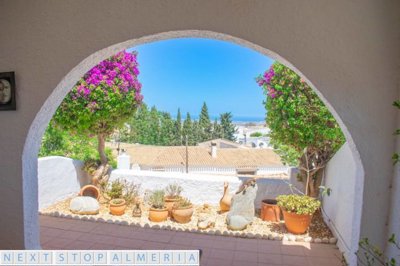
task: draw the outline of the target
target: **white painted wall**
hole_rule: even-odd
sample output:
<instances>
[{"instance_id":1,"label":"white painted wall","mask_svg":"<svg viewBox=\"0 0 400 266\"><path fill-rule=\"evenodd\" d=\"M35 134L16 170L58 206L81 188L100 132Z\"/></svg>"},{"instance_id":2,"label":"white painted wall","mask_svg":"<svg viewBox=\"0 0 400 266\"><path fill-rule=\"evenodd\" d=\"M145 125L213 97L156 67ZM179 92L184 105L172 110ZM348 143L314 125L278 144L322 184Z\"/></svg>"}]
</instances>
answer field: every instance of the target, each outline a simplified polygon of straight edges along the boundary
<instances>
[{"instance_id":1,"label":"white painted wall","mask_svg":"<svg viewBox=\"0 0 400 266\"><path fill-rule=\"evenodd\" d=\"M141 184L141 190L142 194L146 190L162 189L171 183L177 183L183 187L183 191L182 195L189 198L193 203L198 204L208 203L209 204L218 205L223 193L223 185L225 181L229 182L229 190L231 194L236 192L244 179L233 175L217 175L198 173L188 173L190 174L181 173L145 171L129 170L114 170L111 175L110 180L114 180L119 178L123 178L129 181ZM260 208L262 199L273 198L281 194L287 194L291 193L290 189L288 185L289 179L280 179L272 178L268 179L257 179L258 190L255 202L256 208Z\"/></svg>"},{"instance_id":2,"label":"white painted wall","mask_svg":"<svg viewBox=\"0 0 400 266\"><path fill-rule=\"evenodd\" d=\"M80 161L58 156L42 157L38 159L38 174L39 196L39 210L47 207L56 202L77 194L79 193L81 187L89 183L89 177L85 172L81 170L83 163Z\"/></svg>"},{"instance_id":3,"label":"white painted wall","mask_svg":"<svg viewBox=\"0 0 400 266\"><path fill-rule=\"evenodd\" d=\"M323 201L323 209L324 219L338 239L337 245L342 252L344 252L347 259L349 262L351 256L358 248L358 239L356 235L357 228L354 228L353 217L362 210L355 208L353 195L360 189L356 183L356 174L357 169L348 143L346 142L329 162L326 169L325 176L325 186L332 190L330 196L324 196Z\"/></svg>"}]
</instances>

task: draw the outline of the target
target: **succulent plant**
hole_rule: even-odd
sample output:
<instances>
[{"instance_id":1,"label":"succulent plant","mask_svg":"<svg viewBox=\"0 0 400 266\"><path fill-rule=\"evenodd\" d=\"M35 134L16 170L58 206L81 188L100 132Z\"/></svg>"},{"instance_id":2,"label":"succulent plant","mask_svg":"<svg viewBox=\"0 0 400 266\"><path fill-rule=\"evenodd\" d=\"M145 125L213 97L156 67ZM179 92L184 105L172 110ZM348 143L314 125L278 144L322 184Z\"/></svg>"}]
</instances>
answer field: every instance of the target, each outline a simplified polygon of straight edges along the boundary
<instances>
[{"instance_id":1,"label":"succulent plant","mask_svg":"<svg viewBox=\"0 0 400 266\"><path fill-rule=\"evenodd\" d=\"M139 195L140 188L140 184L134 184L136 183L126 181L126 180L117 179L107 184L107 187L105 193L110 199L114 199L121 198L125 199L126 203L129 204L134 202L136 197Z\"/></svg>"},{"instance_id":2,"label":"succulent plant","mask_svg":"<svg viewBox=\"0 0 400 266\"><path fill-rule=\"evenodd\" d=\"M176 183L172 183L174 184L169 184L165 189L165 193L167 198L176 198L180 197L180 195L183 190L183 188L179 185Z\"/></svg>"},{"instance_id":3,"label":"succulent plant","mask_svg":"<svg viewBox=\"0 0 400 266\"><path fill-rule=\"evenodd\" d=\"M174 203L174 208L178 209L181 208L186 208L192 206L192 204L190 200L186 198L182 197L180 197L178 201Z\"/></svg>"},{"instance_id":4,"label":"succulent plant","mask_svg":"<svg viewBox=\"0 0 400 266\"><path fill-rule=\"evenodd\" d=\"M165 194L164 190L153 190L149 196L148 201L152 208L158 209L162 209L165 208Z\"/></svg>"}]
</instances>

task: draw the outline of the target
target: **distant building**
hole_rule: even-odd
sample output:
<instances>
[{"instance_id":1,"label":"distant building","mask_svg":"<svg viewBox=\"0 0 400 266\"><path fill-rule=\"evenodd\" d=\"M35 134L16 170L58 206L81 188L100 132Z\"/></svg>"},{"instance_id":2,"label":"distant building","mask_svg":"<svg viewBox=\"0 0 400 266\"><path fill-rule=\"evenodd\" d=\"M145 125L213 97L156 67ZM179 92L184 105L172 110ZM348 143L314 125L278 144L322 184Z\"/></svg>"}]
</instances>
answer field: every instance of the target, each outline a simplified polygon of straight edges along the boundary
<instances>
[{"instance_id":1,"label":"distant building","mask_svg":"<svg viewBox=\"0 0 400 266\"><path fill-rule=\"evenodd\" d=\"M204 144L201 146L188 146L188 165L191 167L232 167L236 169L249 168L272 167L279 167L283 166L279 156L272 149L253 149L236 147L220 148L216 145L215 146ZM120 144L131 157L131 163L138 166L143 170L154 168L159 168L161 169L171 167L184 167L186 164L186 146L153 146L134 144ZM227 143L223 140L216 142L223 146Z\"/></svg>"}]
</instances>

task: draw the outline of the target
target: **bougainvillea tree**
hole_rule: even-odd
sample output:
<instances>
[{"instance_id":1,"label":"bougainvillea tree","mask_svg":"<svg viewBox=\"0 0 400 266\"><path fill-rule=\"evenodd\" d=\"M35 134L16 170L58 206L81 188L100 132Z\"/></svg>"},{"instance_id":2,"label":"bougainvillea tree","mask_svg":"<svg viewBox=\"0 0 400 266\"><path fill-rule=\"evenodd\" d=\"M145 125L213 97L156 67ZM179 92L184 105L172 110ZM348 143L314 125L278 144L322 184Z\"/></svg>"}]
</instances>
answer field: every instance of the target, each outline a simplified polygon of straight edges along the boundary
<instances>
[{"instance_id":1,"label":"bougainvillea tree","mask_svg":"<svg viewBox=\"0 0 400 266\"><path fill-rule=\"evenodd\" d=\"M280 155L283 161L288 164L297 164L300 170L299 178L304 181L306 193L311 196L317 196L324 169L327 163L334 154L341 146L345 140L344 136L338 124L330 112L310 86L293 71L280 63L276 62L270 68L270 69L256 79L257 83L262 87L266 96L265 106L267 111L267 116L266 121L270 129L270 133L271 143Z\"/></svg>"},{"instance_id":2,"label":"bougainvillea tree","mask_svg":"<svg viewBox=\"0 0 400 266\"><path fill-rule=\"evenodd\" d=\"M141 94L141 85L137 77L139 73L137 59L137 53L131 53L123 51L103 61L94 67L83 76L72 89L60 105L53 119L57 126L74 134L83 134L89 136L97 136L98 140L98 150L100 157L101 165L107 164L107 158L105 152L105 139L133 115L137 108L141 104L143 97Z\"/></svg>"}]
</instances>

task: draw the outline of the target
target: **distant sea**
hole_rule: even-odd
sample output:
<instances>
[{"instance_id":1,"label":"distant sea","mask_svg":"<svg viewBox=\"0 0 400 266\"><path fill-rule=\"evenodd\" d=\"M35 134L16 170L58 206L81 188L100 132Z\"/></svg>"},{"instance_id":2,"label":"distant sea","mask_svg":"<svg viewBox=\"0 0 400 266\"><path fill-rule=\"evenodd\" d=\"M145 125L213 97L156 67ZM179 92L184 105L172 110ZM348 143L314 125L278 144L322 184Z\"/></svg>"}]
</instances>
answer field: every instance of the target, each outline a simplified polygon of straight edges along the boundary
<instances>
[{"instance_id":1,"label":"distant sea","mask_svg":"<svg viewBox=\"0 0 400 266\"><path fill-rule=\"evenodd\" d=\"M261 124L265 123L265 117L261 116L233 116L232 120L234 124L239 124L252 123ZM210 120L213 121L216 119L219 120L219 114L218 116L212 115L210 115ZM199 116L200 115L194 115L190 117L194 120L198 120ZM184 117L181 118L184 119Z\"/></svg>"}]
</instances>

